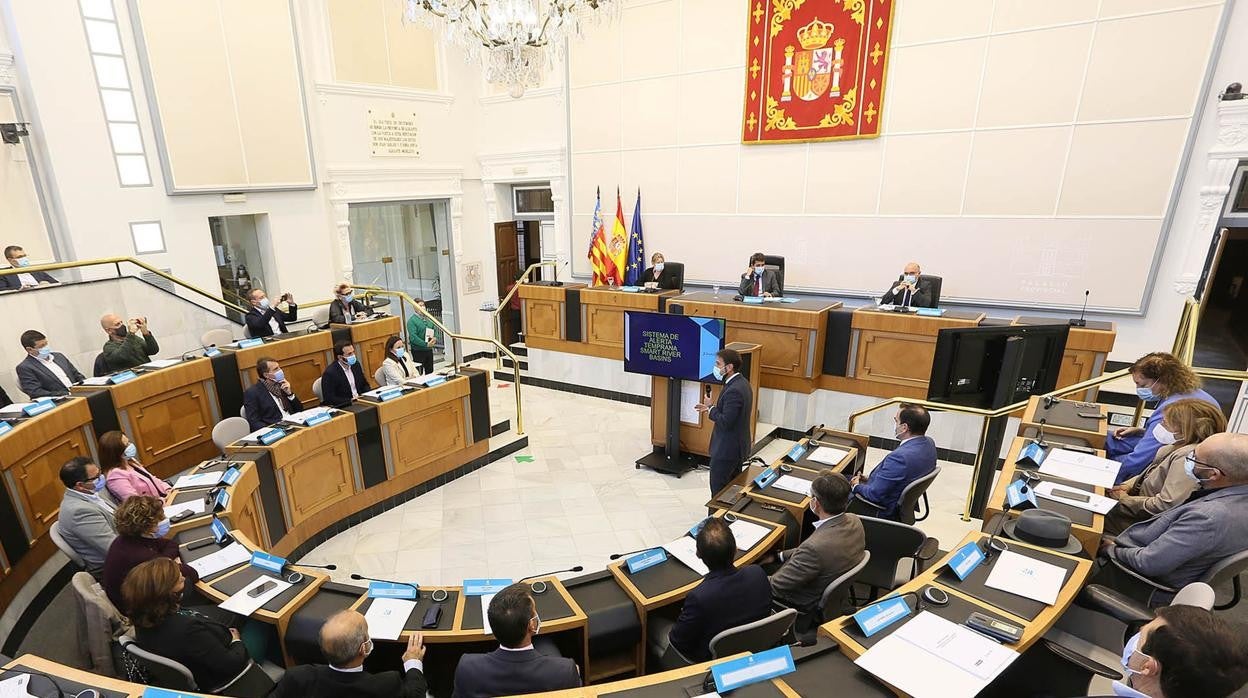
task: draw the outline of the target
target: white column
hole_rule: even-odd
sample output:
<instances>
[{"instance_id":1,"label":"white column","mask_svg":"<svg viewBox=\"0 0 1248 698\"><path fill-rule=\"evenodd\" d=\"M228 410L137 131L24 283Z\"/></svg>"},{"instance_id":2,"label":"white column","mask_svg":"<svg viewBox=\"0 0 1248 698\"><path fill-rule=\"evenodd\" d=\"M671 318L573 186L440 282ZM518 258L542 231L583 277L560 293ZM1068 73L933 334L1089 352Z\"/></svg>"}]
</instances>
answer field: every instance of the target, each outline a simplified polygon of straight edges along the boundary
<instances>
[{"instance_id":1,"label":"white column","mask_svg":"<svg viewBox=\"0 0 1248 698\"><path fill-rule=\"evenodd\" d=\"M1232 177L1240 159L1248 158L1248 99L1218 102L1218 135L1214 147L1209 150L1205 182L1200 191L1199 208L1196 224L1191 234L1182 268L1174 283L1175 292L1186 296L1194 292L1205 264L1209 244L1218 228L1218 222L1230 190Z\"/></svg>"}]
</instances>

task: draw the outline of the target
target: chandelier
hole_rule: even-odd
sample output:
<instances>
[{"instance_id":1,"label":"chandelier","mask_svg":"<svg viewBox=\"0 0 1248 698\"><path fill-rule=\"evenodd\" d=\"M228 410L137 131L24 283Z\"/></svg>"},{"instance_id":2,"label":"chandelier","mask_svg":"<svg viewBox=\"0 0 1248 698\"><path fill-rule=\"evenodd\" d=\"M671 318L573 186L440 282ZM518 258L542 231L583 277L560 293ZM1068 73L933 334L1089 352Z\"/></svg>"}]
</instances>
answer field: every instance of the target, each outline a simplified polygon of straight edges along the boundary
<instances>
[{"instance_id":1,"label":"chandelier","mask_svg":"<svg viewBox=\"0 0 1248 698\"><path fill-rule=\"evenodd\" d=\"M521 97L527 87L539 85L543 72L561 55L567 39L580 37L586 25L618 12L618 0L406 0L405 20L442 30L446 40L462 48L469 63L481 64L486 82L507 86L512 97Z\"/></svg>"}]
</instances>

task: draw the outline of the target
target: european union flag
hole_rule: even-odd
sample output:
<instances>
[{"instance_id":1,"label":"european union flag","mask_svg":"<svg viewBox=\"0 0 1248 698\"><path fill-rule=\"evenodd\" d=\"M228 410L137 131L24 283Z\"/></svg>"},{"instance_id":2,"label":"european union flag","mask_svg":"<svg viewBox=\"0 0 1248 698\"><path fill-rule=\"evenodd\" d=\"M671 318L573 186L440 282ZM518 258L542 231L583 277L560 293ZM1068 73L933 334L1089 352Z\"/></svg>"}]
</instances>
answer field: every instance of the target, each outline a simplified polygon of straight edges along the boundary
<instances>
[{"instance_id":1,"label":"european union flag","mask_svg":"<svg viewBox=\"0 0 1248 698\"><path fill-rule=\"evenodd\" d=\"M628 245L626 271L624 279L624 286L637 286L645 269L645 253L640 208L641 210L640 191L638 191L632 222L632 227Z\"/></svg>"}]
</instances>

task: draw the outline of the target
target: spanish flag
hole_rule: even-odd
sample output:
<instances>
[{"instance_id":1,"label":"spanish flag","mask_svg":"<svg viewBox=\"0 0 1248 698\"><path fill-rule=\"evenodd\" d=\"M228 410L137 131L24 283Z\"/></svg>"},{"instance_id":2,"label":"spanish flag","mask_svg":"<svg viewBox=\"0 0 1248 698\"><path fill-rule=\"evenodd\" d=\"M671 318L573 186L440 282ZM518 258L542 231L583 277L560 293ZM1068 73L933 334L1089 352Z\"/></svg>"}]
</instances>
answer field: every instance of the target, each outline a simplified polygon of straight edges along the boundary
<instances>
[{"instance_id":1,"label":"spanish flag","mask_svg":"<svg viewBox=\"0 0 1248 698\"><path fill-rule=\"evenodd\" d=\"M596 195L597 196L592 223L591 240L588 255L592 270L592 286L607 285L614 273L614 264L608 251L608 245L601 215L601 199L599 190Z\"/></svg>"},{"instance_id":2,"label":"spanish flag","mask_svg":"<svg viewBox=\"0 0 1248 698\"><path fill-rule=\"evenodd\" d=\"M629 236L623 216L622 205L618 188L617 189L617 211L613 227L608 243L608 248L614 268L614 284L621 287L624 283L624 272L626 268Z\"/></svg>"}]
</instances>

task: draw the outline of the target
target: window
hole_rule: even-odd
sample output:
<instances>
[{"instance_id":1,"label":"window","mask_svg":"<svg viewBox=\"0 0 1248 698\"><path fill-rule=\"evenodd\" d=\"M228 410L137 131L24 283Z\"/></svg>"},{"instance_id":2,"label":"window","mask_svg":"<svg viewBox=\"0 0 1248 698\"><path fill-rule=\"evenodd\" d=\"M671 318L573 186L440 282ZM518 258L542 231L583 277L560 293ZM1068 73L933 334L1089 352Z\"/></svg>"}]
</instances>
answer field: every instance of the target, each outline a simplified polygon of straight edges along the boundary
<instances>
[{"instance_id":1,"label":"window","mask_svg":"<svg viewBox=\"0 0 1248 698\"><path fill-rule=\"evenodd\" d=\"M151 186L151 178L138 121L112 0L79 0L88 45L100 94L116 164L121 186ZM135 226L155 226L160 249L148 251L164 251L159 223L132 224L137 253L143 254Z\"/></svg>"},{"instance_id":2,"label":"window","mask_svg":"<svg viewBox=\"0 0 1248 698\"><path fill-rule=\"evenodd\" d=\"M553 216L554 212L551 190L549 186L519 186L513 187L514 201L514 210L517 218L527 218L532 219Z\"/></svg>"},{"instance_id":3,"label":"window","mask_svg":"<svg viewBox=\"0 0 1248 698\"><path fill-rule=\"evenodd\" d=\"M130 227L135 251L137 255L157 253L162 253L166 251L163 235L163 231L159 221L151 221L149 222L131 222Z\"/></svg>"}]
</instances>

